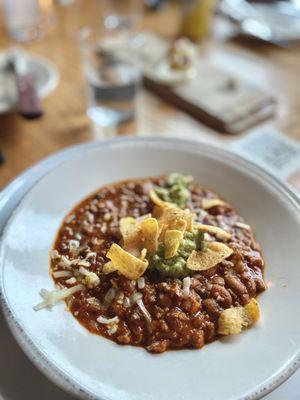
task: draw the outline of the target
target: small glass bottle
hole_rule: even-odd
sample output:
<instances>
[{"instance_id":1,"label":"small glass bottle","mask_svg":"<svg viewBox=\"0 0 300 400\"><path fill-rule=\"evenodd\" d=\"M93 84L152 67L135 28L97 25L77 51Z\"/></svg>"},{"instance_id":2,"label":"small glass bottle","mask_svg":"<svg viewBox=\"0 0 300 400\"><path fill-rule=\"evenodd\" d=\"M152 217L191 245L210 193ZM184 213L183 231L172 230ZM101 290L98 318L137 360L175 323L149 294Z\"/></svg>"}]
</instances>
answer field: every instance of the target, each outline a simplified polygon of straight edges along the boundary
<instances>
[{"instance_id":1,"label":"small glass bottle","mask_svg":"<svg viewBox=\"0 0 300 400\"><path fill-rule=\"evenodd\" d=\"M180 34L194 41L198 41L209 34L211 29L213 12L214 12L215 0L181 0L182 18L181 26L181 30Z\"/></svg>"}]
</instances>

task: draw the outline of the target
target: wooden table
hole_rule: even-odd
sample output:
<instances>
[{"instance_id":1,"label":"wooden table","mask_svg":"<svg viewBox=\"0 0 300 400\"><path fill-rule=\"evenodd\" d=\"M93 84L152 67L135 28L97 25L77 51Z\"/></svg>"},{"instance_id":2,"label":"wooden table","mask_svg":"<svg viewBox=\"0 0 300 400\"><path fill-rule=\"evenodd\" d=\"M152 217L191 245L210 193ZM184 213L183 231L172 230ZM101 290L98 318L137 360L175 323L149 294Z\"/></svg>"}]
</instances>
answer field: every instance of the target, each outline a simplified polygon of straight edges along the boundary
<instances>
[{"instance_id":1,"label":"wooden table","mask_svg":"<svg viewBox=\"0 0 300 400\"><path fill-rule=\"evenodd\" d=\"M42 40L26 45L28 50L46 57L56 64L60 73L60 83L56 90L44 101L45 116L41 120L27 121L14 114L0 116L0 147L6 158L6 162L0 168L0 187L2 187L26 168L48 155L62 148L85 141L99 139L99 134L95 134L85 113L84 83L82 78L80 57L76 35L79 27L100 21L101 13L101 0L78 0L78 7L57 7L57 26L47 37ZM278 114L275 119L264 124L279 129L286 134L300 140L300 87L299 82L300 60L300 46L286 49L264 44L243 43L236 41L226 41L217 32L214 37L200 44L202 54L223 68L248 80L255 83L276 96L279 102ZM178 110L166 104L146 91L142 91L140 96L137 120L120 129L119 134L126 133L142 135L173 135L182 137L205 138L212 141L219 140L229 143L235 138L211 130ZM147 12L142 22L143 29L155 30L155 32L164 36L172 36L177 32L179 21L179 14L176 3L172 3L160 13ZM9 48L10 41L0 20L0 49ZM262 125L257 129L262 129Z\"/></svg>"}]
</instances>

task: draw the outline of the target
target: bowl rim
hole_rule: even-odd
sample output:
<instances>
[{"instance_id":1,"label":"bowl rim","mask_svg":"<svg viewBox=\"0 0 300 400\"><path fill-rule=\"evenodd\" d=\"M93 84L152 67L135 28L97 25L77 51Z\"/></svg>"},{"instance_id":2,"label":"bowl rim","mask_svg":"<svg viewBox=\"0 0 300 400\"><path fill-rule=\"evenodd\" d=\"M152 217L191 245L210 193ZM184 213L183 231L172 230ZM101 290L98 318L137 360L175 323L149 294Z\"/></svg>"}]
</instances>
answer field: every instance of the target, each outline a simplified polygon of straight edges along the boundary
<instances>
[{"instance_id":1,"label":"bowl rim","mask_svg":"<svg viewBox=\"0 0 300 400\"><path fill-rule=\"evenodd\" d=\"M57 152L33 165L15 178L0 194L0 201L8 197L10 201L14 194L14 189L25 183L39 167L44 168L51 163L55 164L36 179L22 196L14 209L18 206L29 191L41 180L56 168L70 161L71 155L80 157L83 152L96 151L100 148L109 148L122 145L143 146L158 145L167 148L175 148L185 150L197 150L211 156L219 156L224 158L229 162L235 162L244 167L262 181L266 181L279 191L293 206L300 214L300 199L291 187L259 166L228 149L223 148L197 140L186 140L184 139L147 136L143 137L129 137L115 138L98 142L90 142L74 145ZM65 391L82 399L103 400L103 398L90 392L88 388L71 378L47 358L32 341L30 337L14 317L5 298L2 276L3 270L0 264L0 302L4 316L15 339L31 362L50 380ZM274 390L289 378L300 366L300 345L299 350L283 369L279 371L258 387L253 389L235 400L258 400ZM12 214L11 212L0 233L0 242Z\"/></svg>"}]
</instances>

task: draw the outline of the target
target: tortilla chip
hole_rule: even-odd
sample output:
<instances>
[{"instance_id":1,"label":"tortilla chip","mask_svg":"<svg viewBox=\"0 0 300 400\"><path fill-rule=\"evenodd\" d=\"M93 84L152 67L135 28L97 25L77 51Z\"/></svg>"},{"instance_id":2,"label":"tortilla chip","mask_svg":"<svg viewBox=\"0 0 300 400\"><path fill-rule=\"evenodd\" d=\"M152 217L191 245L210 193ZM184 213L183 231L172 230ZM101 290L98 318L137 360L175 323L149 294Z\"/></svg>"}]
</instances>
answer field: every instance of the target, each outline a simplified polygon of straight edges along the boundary
<instances>
[{"instance_id":1,"label":"tortilla chip","mask_svg":"<svg viewBox=\"0 0 300 400\"><path fill-rule=\"evenodd\" d=\"M192 232L193 230L193 225L194 215L189 209L185 209L184 212L185 219L187 223L187 225L186 229L188 232Z\"/></svg>"},{"instance_id":2,"label":"tortilla chip","mask_svg":"<svg viewBox=\"0 0 300 400\"><path fill-rule=\"evenodd\" d=\"M220 228L212 225L207 225L198 223L194 225L194 227L202 231L210 233L214 235L219 239L222 240L228 240L231 238L231 234Z\"/></svg>"},{"instance_id":3,"label":"tortilla chip","mask_svg":"<svg viewBox=\"0 0 300 400\"><path fill-rule=\"evenodd\" d=\"M165 259L167 259L171 258L176 254L181 243L183 238L183 232L178 230L167 230L165 233L164 241L165 247Z\"/></svg>"},{"instance_id":4,"label":"tortilla chip","mask_svg":"<svg viewBox=\"0 0 300 400\"><path fill-rule=\"evenodd\" d=\"M123 240L123 244L125 248L131 248L140 247L140 226L137 220L131 217L127 217L125 218L121 218L119 225L120 230Z\"/></svg>"},{"instance_id":5,"label":"tortilla chip","mask_svg":"<svg viewBox=\"0 0 300 400\"><path fill-rule=\"evenodd\" d=\"M155 191L156 190L151 189L149 192L149 196L153 203L158 206L158 207L163 208L173 207L173 204L168 202L163 201L157 194Z\"/></svg>"},{"instance_id":6,"label":"tortilla chip","mask_svg":"<svg viewBox=\"0 0 300 400\"><path fill-rule=\"evenodd\" d=\"M193 214L188 209L184 210L177 208L165 208L162 214L159 219L160 234L159 237L163 241L166 230L178 230L183 232L187 230L188 226L191 229L193 221Z\"/></svg>"},{"instance_id":7,"label":"tortilla chip","mask_svg":"<svg viewBox=\"0 0 300 400\"><path fill-rule=\"evenodd\" d=\"M154 252L157 250L158 242L159 231L158 222L155 218L148 218L146 219L141 221L140 224L141 236L143 247L147 249L150 252Z\"/></svg>"},{"instance_id":8,"label":"tortilla chip","mask_svg":"<svg viewBox=\"0 0 300 400\"><path fill-rule=\"evenodd\" d=\"M103 273L106 274L106 275L116 271L117 269L111 261L110 261L106 263L105 263L103 267Z\"/></svg>"},{"instance_id":9,"label":"tortilla chip","mask_svg":"<svg viewBox=\"0 0 300 400\"><path fill-rule=\"evenodd\" d=\"M259 320L260 316L260 310L259 305L256 299L254 298L252 298L250 302L246 305L244 307L245 310L247 315L248 321L248 326L251 325Z\"/></svg>"},{"instance_id":10,"label":"tortilla chip","mask_svg":"<svg viewBox=\"0 0 300 400\"><path fill-rule=\"evenodd\" d=\"M146 257L147 253L147 249L145 248L143 248L140 254L140 257L138 257L142 260L144 260Z\"/></svg>"},{"instance_id":11,"label":"tortilla chip","mask_svg":"<svg viewBox=\"0 0 300 400\"><path fill-rule=\"evenodd\" d=\"M192 251L192 252L187 261L187 266L190 270L197 271L203 271L209 269L213 267L228 257L233 253L233 250L224 244L219 242L207 242L206 247L204 251Z\"/></svg>"},{"instance_id":12,"label":"tortilla chip","mask_svg":"<svg viewBox=\"0 0 300 400\"><path fill-rule=\"evenodd\" d=\"M250 302L246 306L242 307L237 307L229 308L221 312L218 322L218 333L222 335L238 334L242 331L243 327L248 327L257 322L260 317L260 311L258 303L256 299L252 298Z\"/></svg>"},{"instance_id":13,"label":"tortilla chip","mask_svg":"<svg viewBox=\"0 0 300 400\"><path fill-rule=\"evenodd\" d=\"M202 208L205 210L207 210L213 207L218 206L227 206L228 208L228 204L222 200L217 198L213 199L204 198L203 200L202 198Z\"/></svg>"},{"instance_id":14,"label":"tortilla chip","mask_svg":"<svg viewBox=\"0 0 300 400\"><path fill-rule=\"evenodd\" d=\"M113 243L108 252L106 256L110 259L118 271L118 272L129 279L134 280L138 279L139 277L143 275L148 266L148 261L140 259L134 256L128 252L124 250L118 245L115 243Z\"/></svg>"}]
</instances>

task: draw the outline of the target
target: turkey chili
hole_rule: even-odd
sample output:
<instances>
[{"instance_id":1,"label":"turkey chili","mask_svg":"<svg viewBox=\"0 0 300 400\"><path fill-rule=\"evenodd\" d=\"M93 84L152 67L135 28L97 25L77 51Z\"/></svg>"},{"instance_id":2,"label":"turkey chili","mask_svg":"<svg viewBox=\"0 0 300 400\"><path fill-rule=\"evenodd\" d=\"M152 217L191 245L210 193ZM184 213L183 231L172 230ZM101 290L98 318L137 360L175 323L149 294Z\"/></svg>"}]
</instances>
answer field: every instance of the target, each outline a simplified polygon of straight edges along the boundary
<instances>
[{"instance_id":1,"label":"turkey chili","mask_svg":"<svg viewBox=\"0 0 300 400\"><path fill-rule=\"evenodd\" d=\"M260 312L256 297L258 293L265 290L263 275L264 262L260 248L253 235L251 228L235 210L215 193L196 184L191 176L173 173L168 176L124 181L103 187L75 207L64 220L51 253L51 274L59 290L50 292L40 291L44 301L35 308L52 307L58 301L65 300L74 317L91 332L105 337L119 344L141 346L151 352L160 353L170 349L199 348L221 336L238 333L258 320Z\"/></svg>"}]
</instances>

